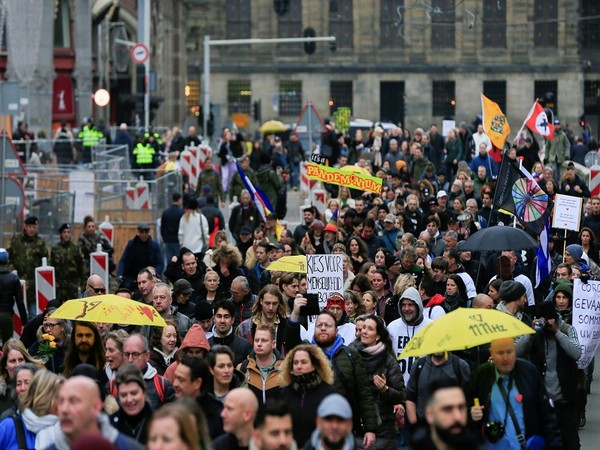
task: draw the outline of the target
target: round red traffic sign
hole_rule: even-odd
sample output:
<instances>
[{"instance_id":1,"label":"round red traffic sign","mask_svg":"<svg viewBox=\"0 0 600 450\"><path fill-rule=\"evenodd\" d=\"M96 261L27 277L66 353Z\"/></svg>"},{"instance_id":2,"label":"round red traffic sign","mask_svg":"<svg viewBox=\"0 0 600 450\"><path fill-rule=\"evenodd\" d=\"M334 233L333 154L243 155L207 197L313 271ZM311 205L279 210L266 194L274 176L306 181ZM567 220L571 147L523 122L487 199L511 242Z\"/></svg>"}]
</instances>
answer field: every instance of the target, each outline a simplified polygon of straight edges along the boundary
<instances>
[{"instance_id":1,"label":"round red traffic sign","mask_svg":"<svg viewBox=\"0 0 600 450\"><path fill-rule=\"evenodd\" d=\"M148 60L149 56L149 50L147 46L141 43L136 43L131 49L130 54L133 61L137 64L144 64Z\"/></svg>"}]
</instances>

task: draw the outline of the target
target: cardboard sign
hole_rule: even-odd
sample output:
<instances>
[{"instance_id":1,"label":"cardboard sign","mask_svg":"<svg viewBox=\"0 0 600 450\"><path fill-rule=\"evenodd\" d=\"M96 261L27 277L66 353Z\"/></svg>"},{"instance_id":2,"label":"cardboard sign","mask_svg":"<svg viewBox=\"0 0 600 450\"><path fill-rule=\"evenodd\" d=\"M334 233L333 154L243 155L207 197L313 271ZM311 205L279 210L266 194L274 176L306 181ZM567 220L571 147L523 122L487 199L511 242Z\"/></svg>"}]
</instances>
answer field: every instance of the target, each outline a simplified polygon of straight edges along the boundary
<instances>
[{"instance_id":1,"label":"cardboard sign","mask_svg":"<svg viewBox=\"0 0 600 450\"><path fill-rule=\"evenodd\" d=\"M340 169L308 163L306 167L307 178L318 180L327 183L345 186L363 191L379 194L382 192L382 187L383 179L362 173L352 172L345 169Z\"/></svg>"},{"instance_id":2,"label":"cardboard sign","mask_svg":"<svg viewBox=\"0 0 600 450\"><path fill-rule=\"evenodd\" d=\"M335 292L342 294L344 285L341 254L316 254L312 255L307 255L307 293L312 294L318 294L320 310L325 307L329 295Z\"/></svg>"},{"instance_id":3,"label":"cardboard sign","mask_svg":"<svg viewBox=\"0 0 600 450\"><path fill-rule=\"evenodd\" d=\"M572 318L572 323L576 330L579 341L582 351L581 357L578 361L578 367L582 369L587 367L595 355L600 342L600 281L590 281L583 283L580 279L574 280Z\"/></svg>"},{"instance_id":4,"label":"cardboard sign","mask_svg":"<svg viewBox=\"0 0 600 450\"><path fill-rule=\"evenodd\" d=\"M552 224L552 227L557 228L576 231L579 231L582 206L582 198L566 195L556 194L554 202L554 212Z\"/></svg>"}]
</instances>

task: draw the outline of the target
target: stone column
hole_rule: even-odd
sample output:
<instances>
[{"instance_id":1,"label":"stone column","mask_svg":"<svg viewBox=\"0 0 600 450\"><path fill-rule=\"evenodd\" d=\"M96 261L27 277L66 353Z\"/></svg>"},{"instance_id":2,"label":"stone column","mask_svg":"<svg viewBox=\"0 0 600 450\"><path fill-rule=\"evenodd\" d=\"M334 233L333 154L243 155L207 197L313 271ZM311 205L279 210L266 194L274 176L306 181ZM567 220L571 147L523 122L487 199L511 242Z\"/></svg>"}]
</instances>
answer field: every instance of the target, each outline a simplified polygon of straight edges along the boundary
<instances>
[{"instance_id":1,"label":"stone column","mask_svg":"<svg viewBox=\"0 0 600 450\"><path fill-rule=\"evenodd\" d=\"M77 122L82 123L83 119L92 115L92 95L93 91L92 56L92 31L91 0L74 0L75 6L75 11L73 35L75 37L73 41L74 50L76 55L73 76L75 83L74 89L77 117Z\"/></svg>"}]
</instances>

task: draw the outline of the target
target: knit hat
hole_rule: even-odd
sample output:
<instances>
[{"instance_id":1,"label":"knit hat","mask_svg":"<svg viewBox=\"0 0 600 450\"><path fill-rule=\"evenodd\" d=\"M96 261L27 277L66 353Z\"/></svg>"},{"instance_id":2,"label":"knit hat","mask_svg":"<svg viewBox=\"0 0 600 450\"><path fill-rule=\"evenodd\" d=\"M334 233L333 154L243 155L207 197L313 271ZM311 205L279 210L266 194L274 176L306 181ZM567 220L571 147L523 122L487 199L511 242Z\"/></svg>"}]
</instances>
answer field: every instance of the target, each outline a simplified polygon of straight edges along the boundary
<instances>
[{"instance_id":1,"label":"knit hat","mask_svg":"<svg viewBox=\"0 0 600 450\"><path fill-rule=\"evenodd\" d=\"M317 417L324 418L334 416L346 420L352 419L352 409L347 399L339 394L335 393L327 395L321 402L317 410Z\"/></svg>"},{"instance_id":2,"label":"knit hat","mask_svg":"<svg viewBox=\"0 0 600 450\"><path fill-rule=\"evenodd\" d=\"M512 280L508 280L503 282L500 288L499 293L502 300L506 303L508 303L519 300L522 296L526 294L526 290L524 286L520 282Z\"/></svg>"},{"instance_id":3,"label":"knit hat","mask_svg":"<svg viewBox=\"0 0 600 450\"><path fill-rule=\"evenodd\" d=\"M396 169L399 171L401 171L402 168L406 166L406 161L402 160L397 160L396 163Z\"/></svg>"},{"instance_id":4,"label":"knit hat","mask_svg":"<svg viewBox=\"0 0 600 450\"><path fill-rule=\"evenodd\" d=\"M9 258L9 254L7 250L4 248L0 248L0 265L7 265L8 263Z\"/></svg>"},{"instance_id":5,"label":"knit hat","mask_svg":"<svg viewBox=\"0 0 600 450\"><path fill-rule=\"evenodd\" d=\"M201 300L196 303L195 317L197 321L202 321L210 319L213 317L213 310L211 304L204 300Z\"/></svg>"},{"instance_id":6,"label":"knit hat","mask_svg":"<svg viewBox=\"0 0 600 450\"><path fill-rule=\"evenodd\" d=\"M555 298L556 294L559 292L563 292L569 299L572 303L573 297L573 291L572 286L570 283L564 282L558 282L554 289L553 298Z\"/></svg>"},{"instance_id":7,"label":"knit hat","mask_svg":"<svg viewBox=\"0 0 600 450\"><path fill-rule=\"evenodd\" d=\"M580 245L576 244L571 244L566 247L566 251L572 256L577 263L580 263L582 258L583 252L582 248Z\"/></svg>"},{"instance_id":8,"label":"knit hat","mask_svg":"<svg viewBox=\"0 0 600 450\"><path fill-rule=\"evenodd\" d=\"M105 438L105 437L98 433L88 433L81 436L74 441L70 448L73 450L116 450L115 445Z\"/></svg>"},{"instance_id":9,"label":"knit hat","mask_svg":"<svg viewBox=\"0 0 600 450\"><path fill-rule=\"evenodd\" d=\"M330 306L334 305L339 306L345 311L345 300L343 296L341 294L337 293L332 293L329 297L326 304L326 309L330 310Z\"/></svg>"}]
</instances>

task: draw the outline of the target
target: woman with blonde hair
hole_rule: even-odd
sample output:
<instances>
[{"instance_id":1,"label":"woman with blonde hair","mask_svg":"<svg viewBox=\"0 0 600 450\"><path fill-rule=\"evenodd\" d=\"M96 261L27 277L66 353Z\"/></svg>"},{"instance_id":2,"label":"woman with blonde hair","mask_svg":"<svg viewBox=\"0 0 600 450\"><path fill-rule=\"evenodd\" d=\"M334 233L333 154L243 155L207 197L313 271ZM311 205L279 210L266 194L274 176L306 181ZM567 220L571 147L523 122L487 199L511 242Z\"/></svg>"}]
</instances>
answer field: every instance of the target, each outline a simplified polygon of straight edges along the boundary
<instances>
[{"instance_id":1,"label":"woman with blonde hair","mask_svg":"<svg viewBox=\"0 0 600 450\"><path fill-rule=\"evenodd\" d=\"M349 188L346 186L340 186L339 188L337 200L339 207L341 208L346 205L347 205L351 208L355 208L355 202L351 195Z\"/></svg>"},{"instance_id":2,"label":"woman with blonde hair","mask_svg":"<svg viewBox=\"0 0 600 450\"><path fill-rule=\"evenodd\" d=\"M148 435L147 446L148 450L161 450L167 447L180 450L200 450L198 434L198 428L194 416L190 411L180 404L176 403L172 403L162 407L155 412L150 422Z\"/></svg>"},{"instance_id":3,"label":"woman with blonde hair","mask_svg":"<svg viewBox=\"0 0 600 450\"><path fill-rule=\"evenodd\" d=\"M179 222L178 239L181 248L186 247L200 259L202 253L206 251L209 237L209 226L206 217L200 212L197 200L192 198L188 200L184 214Z\"/></svg>"},{"instance_id":4,"label":"woman with blonde hair","mask_svg":"<svg viewBox=\"0 0 600 450\"><path fill-rule=\"evenodd\" d=\"M57 427L59 420L56 414L55 400L60 386L64 381L64 377L55 374L47 370L42 369L35 374L23 403L20 415L14 416L5 420L0 423L0 447L4 450L15 450L24 448L18 438L17 427L22 427L26 443L26 448L44 449L55 443Z\"/></svg>"},{"instance_id":5,"label":"woman with blonde hair","mask_svg":"<svg viewBox=\"0 0 600 450\"><path fill-rule=\"evenodd\" d=\"M303 447L310 437L315 428L318 407L323 398L336 391L333 386L334 376L330 363L324 352L317 345L301 344L295 347L289 352L280 367L280 381L281 391L280 398L289 405L292 414L293 434L299 448Z\"/></svg>"}]
</instances>

